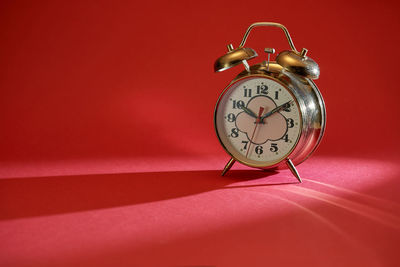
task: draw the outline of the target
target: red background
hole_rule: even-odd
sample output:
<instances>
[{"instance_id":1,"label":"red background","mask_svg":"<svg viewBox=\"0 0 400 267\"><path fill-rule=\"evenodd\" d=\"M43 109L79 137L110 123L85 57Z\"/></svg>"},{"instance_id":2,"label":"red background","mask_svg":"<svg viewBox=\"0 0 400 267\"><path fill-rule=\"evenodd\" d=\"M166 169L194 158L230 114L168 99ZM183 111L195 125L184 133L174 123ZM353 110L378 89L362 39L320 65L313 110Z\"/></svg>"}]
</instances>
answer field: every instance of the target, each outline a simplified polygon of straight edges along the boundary
<instances>
[{"instance_id":1,"label":"red background","mask_svg":"<svg viewBox=\"0 0 400 267\"><path fill-rule=\"evenodd\" d=\"M285 259L286 263L330 265L325 262L346 262L351 266L365 253L373 251L373 260L367 259L363 266L398 265L398 256L390 249L399 242L399 181L399 127L398 84L399 3L392 1L285 1L281 2L155 1L136 2L132 1L1 1L0 6L0 195L2 249L0 261L17 266L29 263L40 266L56 264L110 265L131 264L165 266L175 265L216 264L230 266L266 266L265 251L275 249L268 257L274 266ZM236 165L235 179L218 177L218 172L228 158L218 142L213 129L213 109L218 96L226 85L243 67L237 67L218 74L212 73L215 59L225 53L227 44L238 45L247 27L258 20L280 22L287 27L298 49L305 47L321 69L320 79L316 81L326 101L328 118L326 135L314 158L298 167L304 177L342 189L337 192L329 192L330 196L353 200L363 194L374 199L377 211L381 212L380 201L389 201L395 208L386 214L395 222L369 240L353 236L358 245L344 253L336 239L321 229L317 236L312 231L320 222L299 221L297 215L276 199L272 207L260 205L267 201L257 193L271 189L259 187L255 193L218 191L228 185L251 182L252 186L289 181L290 173L283 172L270 177ZM279 51L289 48L280 29L257 28L252 31L246 45L259 51L259 57L249 63L256 63L265 59L263 47L274 47ZM352 215L325 211L321 202L314 202L297 194L292 204L304 202L307 209L313 207L313 214L325 214L333 225L343 223L341 230L357 229ZM304 239L310 240L294 246L303 254L287 258L284 244ZM323 242L332 253L316 255L304 253L317 249ZM282 207L288 212L264 218L260 215ZM281 188L314 188L319 195L324 190L306 182L302 186ZM366 234L377 227L360 219ZM383 215L366 210L369 218ZM102 214L105 221L93 219L106 211L112 213ZM290 200L290 196L277 194L280 199ZM289 231L294 238L280 236ZM288 246L287 253L297 254ZM238 179L258 178L246 182ZM128 223L115 226L120 220ZM238 243L251 244L242 248ZM271 231L273 225L283 225ZM236 239L228 238L237 233Z\"/></svg>"}]
</instances>

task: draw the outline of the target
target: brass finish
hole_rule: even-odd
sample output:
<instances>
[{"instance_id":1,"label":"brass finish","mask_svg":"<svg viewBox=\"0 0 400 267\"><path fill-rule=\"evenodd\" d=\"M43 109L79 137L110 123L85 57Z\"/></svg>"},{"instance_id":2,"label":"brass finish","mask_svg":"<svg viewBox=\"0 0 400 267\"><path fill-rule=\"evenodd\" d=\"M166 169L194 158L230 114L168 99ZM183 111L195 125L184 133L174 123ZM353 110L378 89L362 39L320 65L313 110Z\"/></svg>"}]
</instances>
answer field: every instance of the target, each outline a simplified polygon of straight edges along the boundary
<instances>
[{"instance_id":1,"label":"brass finish","mask_svg":"<svg viewBox=\"0 0 400 267\"><path fill-rule=\"evenodd\" d=\"M246 69L239 73L228 85L221 94L216 105L214 115L214 124L218 139L225 150L231 156L222 173L223 176L232 166L237 161L248 166L264 169L280 169L289 168L295 177L301 182L301 178L295 166L306 160L317 148L324 134L326 125L326 116L325 103L319 90L312 79L317 79L321 73L318 64L313 60L307 56L308 50L304 48L299 52L295 47L288 31L282 24L270 22L259 22L251 25L246 31L238 48L234 50L232 45L228 45L228 53L217 60L214 65L214 70L217 72L222 71L242 63L244 64ZM249 161L249 159L239 157L235 158L227 148L219 135L217 120L218 107L220 102L223 97L235 83L245 79L251 79L254 77L261 77L274 80L284 86L294 97L296 105L300 112L300 134L292 150L279 160L267 164L261 162ZM271 26L281 28L284 32L288 41L291 51L284 51L278 54L275 61L270 61L270 54L275 52L273 48L266 48L265 51L268 55L268 60L251 66L246 66L247 60L256 57L257 53L253 49L244 47L249 34L253 28L259 26Z\"/></svg>"},{"instance_id":2,"label":"brass finish","mask_svg":"<svg viewBox=\"0 0 400 267\"><path fill-rule=\"evenodd\" d=\"M315 79L319 79L320 72L318 64L314 60L304 55L308 52L304 48L300 54L295 52L286 50L281 52L276 58L276 62L282 66L282 67L291 72L308 78Z\"/></svg>"},{"instance_id":3,"label":"brass finish","mask_svg":"<svg viewBox=\"0 0 400 267\"><path fill-rule=\"evenodd\" d=\"M277 78L279 76L283 69L283 67L275 62L276 61L270 61L268 65L268 62L266 61L261 62L261 63L250 66L250 72L253 74L258 74L269 75L269 76ZM246 76L248 73L244 71L240 73L239 74L236 78L237 79L241 77ZM269 70L267 67L269 64Z\"/></svg>"},{"instance_id":4,"label":"brass finish","mask_svg":"<svg viewBox=\"0 0 400 267\"><path fill-rule=\"evenodd\" d=\"M221 174L221 176L224 176L230 169L236 161L232 156L231 158L226 165L223 170Z\"/></svg>"},{"instance_id":5,"label":"brass finish","mask_svg":"<svg viewBox=\"0 0 400 267\"><path fill-rule=\"evenodd\" d=\"M242 63L250 59L254 58L258 56L256 52L253 50L254 49L241 47L230 51L216 60L214 64L214 71L216 72L220 72L228 69Z\"/></svg>"}]
</instances>

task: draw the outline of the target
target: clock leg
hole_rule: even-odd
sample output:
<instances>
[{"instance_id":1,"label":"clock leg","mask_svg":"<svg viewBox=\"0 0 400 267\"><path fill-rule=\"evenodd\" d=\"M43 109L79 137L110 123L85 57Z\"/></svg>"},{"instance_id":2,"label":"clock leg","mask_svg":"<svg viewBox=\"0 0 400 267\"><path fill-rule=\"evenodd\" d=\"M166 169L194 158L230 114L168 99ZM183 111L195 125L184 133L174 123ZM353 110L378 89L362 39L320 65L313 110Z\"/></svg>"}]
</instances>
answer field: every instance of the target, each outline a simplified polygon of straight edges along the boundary
<instances>
[{"instance_id":1,"label":"clock leg","mask_svg":"<svg viewBox=\"0 0 400 267\"><path fill-rule=\"evenodd\" d=\"M288 167L292 173L298 180L301 184L302 182L301 178L300 176L292 161L288 158L287 157L287 162L286 162Z\"/></svg>"},{"instance_id":2,"label":"clock leg","mask_svg":"<svg viewBox=\"0 0 400 267\"><path fill-rule=\"evenodd\" d=\"M232 167L236 160L233 158L231 158L228 162L224 168L224 169L221 174L221 176L224 176L228 170Z\"/></svg>"}]
</instances>

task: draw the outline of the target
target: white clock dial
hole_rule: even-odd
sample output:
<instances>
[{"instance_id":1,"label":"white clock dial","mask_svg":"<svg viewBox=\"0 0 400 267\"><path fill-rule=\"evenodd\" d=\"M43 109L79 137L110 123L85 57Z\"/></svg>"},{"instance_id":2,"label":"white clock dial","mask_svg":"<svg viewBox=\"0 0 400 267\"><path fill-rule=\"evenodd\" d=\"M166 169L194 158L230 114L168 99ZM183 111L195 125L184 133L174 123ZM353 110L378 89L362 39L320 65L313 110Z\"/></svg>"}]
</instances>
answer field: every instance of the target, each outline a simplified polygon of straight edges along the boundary
<instances>
[{"instance_id":1,"label":"white clock dial","mask_svg":"<svg viewBox=\"0 0 400 267\"><path fill-rule=\"evenodd\" d=\"M300 110L296 99L289 89L275 79L257 76L252 76L237 81L230 86L220 98L216 108L215 117L215 124L218 136L225 149L236 159L241 162L250 166L265 167L274 165L285 159L293 150L296 145L300 135L302 123Z\"/></svg>"}]
</instances>

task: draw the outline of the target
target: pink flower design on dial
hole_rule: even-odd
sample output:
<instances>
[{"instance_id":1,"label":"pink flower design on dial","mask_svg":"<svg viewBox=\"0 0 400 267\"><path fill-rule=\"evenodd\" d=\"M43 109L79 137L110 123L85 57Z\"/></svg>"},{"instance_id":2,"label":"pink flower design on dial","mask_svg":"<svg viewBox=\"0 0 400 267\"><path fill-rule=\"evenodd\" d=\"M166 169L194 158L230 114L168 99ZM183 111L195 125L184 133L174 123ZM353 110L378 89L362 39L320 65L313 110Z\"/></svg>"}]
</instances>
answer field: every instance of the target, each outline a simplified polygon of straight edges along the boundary
<instances>
[{"instance_id":1,"label":"pink flower design on dial","mask_svg":"<svg viewBox=\"0 0 400 267\"><path fill-rule=\"evenodd\" d=\"M253 131L255 127L256 118L255 118L244 112L242 112L237 115L236 121L236 125L239 130L247 134L248 139L253 143L259 145L263 144L269 140L278 140L282 138L286 134L287 130L287 125L286 118L279 112L274 113L263 120L264 123L259 124L255 133L252 140L250 140ZM262 96L257 96L250 100L247 105L247 108L254 112L254 114L258 114L258 110L262 107L265 109L261 115L261 117L268 112L277 107L274 101L268 97Z\"/></svg>"}]
</instances>

